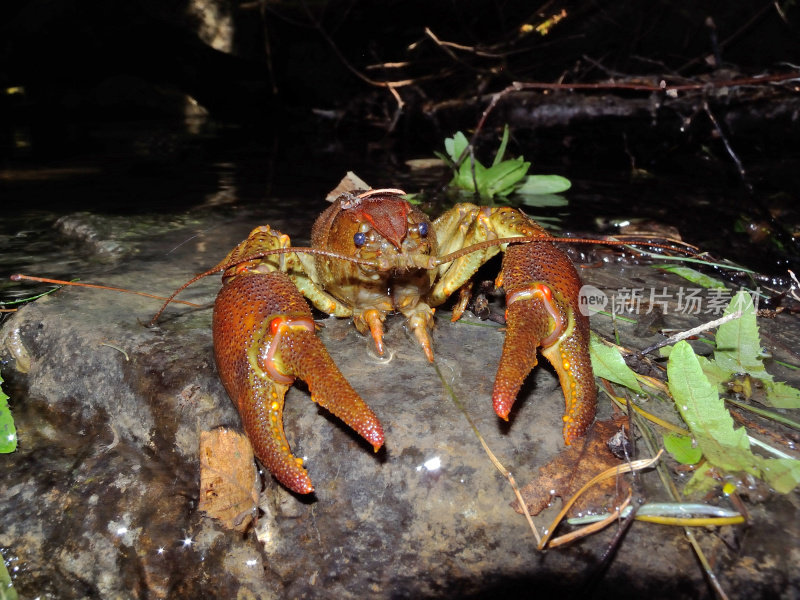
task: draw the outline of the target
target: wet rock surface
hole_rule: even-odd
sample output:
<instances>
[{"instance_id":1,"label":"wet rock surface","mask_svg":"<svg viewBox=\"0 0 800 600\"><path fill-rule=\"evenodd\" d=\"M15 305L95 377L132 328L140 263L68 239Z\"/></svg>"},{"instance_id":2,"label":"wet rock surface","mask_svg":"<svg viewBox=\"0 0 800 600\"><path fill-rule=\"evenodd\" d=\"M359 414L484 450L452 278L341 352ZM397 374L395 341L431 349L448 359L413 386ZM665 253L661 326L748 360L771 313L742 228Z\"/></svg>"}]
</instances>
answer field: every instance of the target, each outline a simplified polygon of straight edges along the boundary
<instances>
[{"instance_id":1,"label":"wet rock surface","mask_svg":"<svg viewBox=\"0 0 800 600\"><path fill-rule=\"evenodd\" d=\"M434 333L436 366L429 364L398 318L388 319L386 341L390 357L378 360L370 344L347 320L324 319L320 335L340 369L383 421L387 443L377 454L336 419L314 405L301 383L288 392L284 420L295 455L304 457L317 492L308 498L292 495L265 473L258 524L245 535L229 531L198 511L200 432L218 427L240 428L239 418L218 379L212 353L211 310L172 305L155 328L145 327L159 303L131 295L65 288L22 309L4 324L0 335L3 370L20 439L18 452L0 457L0 545L21 597L62 598L312 598L422 598L556 592L613 597L711 597L681 529L635 523L605 572L600 566L614 527L564 549L540 553L523 517L512 510L512 489L488 459L464 414L446 391L446 381L495 454L522 486L561 449L563 397L552 369L542 365L528 378L508 424L492 413L490 394L503 337L500 327L471 318L452 325L443 310ZM725 589L741 595L792 597L797 588L797 493L751 505L751 527L698 534ZM102 275L105 284L165 293L216 262L257 224L268 222L302 240L309 229L288 229L270 212L227 217L184 245L171 232L138 239L133 259ZM630 287L630 278L678 287L679 280L641 267L586 269L585 279L604 290ZM792 347L798 330L793 316L762 322L762 331ZM220 283L215 275L191 287L181 298L211 303ZM645 331L634 337L634 325L615 323L625 343L645 345L658 337ZM649 497L663 499L654 473L642 477ZM614 328L609 319L597 316L591 325L608 336ZM687 324L669 314L667 326L680 328ZM600 416L612 411L601 397Z\"/></svg>"}]
</instances>

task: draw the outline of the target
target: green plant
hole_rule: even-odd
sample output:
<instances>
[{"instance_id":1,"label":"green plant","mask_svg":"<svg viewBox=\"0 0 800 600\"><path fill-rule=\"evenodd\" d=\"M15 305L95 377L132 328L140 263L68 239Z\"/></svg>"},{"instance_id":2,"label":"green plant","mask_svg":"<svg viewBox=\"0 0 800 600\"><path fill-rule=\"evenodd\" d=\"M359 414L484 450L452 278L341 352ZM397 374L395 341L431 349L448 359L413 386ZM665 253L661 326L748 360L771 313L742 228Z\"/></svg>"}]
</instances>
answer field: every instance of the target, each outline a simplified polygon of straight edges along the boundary
<instances>
[{"instance_id":1,"label":"green plant","mask_svg":"<svg viewBox=\"0 0 800 600\"><path fill-rule=\"evenodd\" d=\"M481 199L487 200L497 197L504 197L514 192L525 197L540 197L553 195L567 190L571 185L569 179L556 175L527 175L530 164L521 157L503 160L510 135L506 125L498 150L490 167L485 166L468 152L469 142L463 132L458 132L451 138L445 139L446 155L436 151L437 156L447 163L454 171L454 176L450 183L452 187L471 193L479 195ZM552 197L544 202L530 202L539 205L567 204L565 200Z\"/></svg>"},{"instance_id":2,"label":"green plant","mask_svg":"<svg viewBox=\"0 0 800 600\"><path fill-rule=\"evenodd\" d=\"M724 473L744 472L761 478L780 493L788 493L800 483L800 462L791 458L767 458L754 454L751 449L751 442L744 427L735 429L733 421L714 385L706 378L697 357L686 341L682 341L675 345L670 353L668 368L668 385L679 412L688 426L697 447L707 460L697 469L683 492L706 491L717 485L717 480L710 476L711 469ZM689 445L686 440L682 440L684 446ZM672 440L673 447L677 440Z\"/></svg>"},{"instance_id":3,"label":"green plant","mask_svg":"<svg viewBox=\"0 0 800 600\"><path fill-rule=\"evenodd\" d=\"M12 581L9 573L6 567L2 554L0 554L0 600L17 600L18 598L17 592L14 590Z\"/></svg>"},{"instance_id":4,"label":"green plant","mask_svg":"<svg viewBox=\"0 0 800 600\"><path fill-rule=\"evenodd\" d=\"M737 384L745 390L752 388L751 380L757 382L755 387L764 391L757 396L760 403L770 407L784 409L800 409L800 390L792 387L783 382L775 381L772 375L766 371L762 358L762 349L755 308L751 295L742 290L733 297L724 313L725 316L741 310L741 317L725 323L718 328L713 360L698 356L699 363L707 379L721 392L727 391L728 386ZM664 348L661 354L668 355L670 349ZM748 378L741 378L744 373Z\"/></svg>"},{"instance_id":5,"label":"green plant","mask_svg":"<svg viewBox=\"0 0 800 600\"><path fill-rule=\"evenodd\" d=\"M0 453L10 453L15 451L17 447L17 435L12 415L7 402L8 398L0 386ZM4 383L1 375L0 377L0 384Z\"/></svg>"},{"instance_id":6,"label":"green plant","mask_svg":"<svg viewBox=\"0 0 800 600\"><path fill-rule=\"evenodd\" d=\"M732 298L724 314L742 313L739 318L724 323L718 327L713 361L697 355L685 340L672 347L662 348L662 355L668 356L668 388L676 408L689 429L688 433L664 435L664 445L677 461L686 464L698 464L702 457L706 459L696 470L684 489L685 493L706 491L718 485L718 480L711 475L746 473L762 479L779 493L788 493L800 484L800 462L759 442L750 436L744 428L737 428L719 393L726 390L726 384L744 374L759 382L765 392L759 402L777 408L800 408L800 391L784 383L775 381L765 369L762 360L761 344L753 301L749 293L741 291ZM595 374L641 394L642 390L637 376L627 365L617 349L609 347L593 336L590 347ZM766 458L753 452L750 445L759 445L780 457ZM777 414L760 411L762 415L795 427L794 423Z\"/></svg>"}]
</instances>

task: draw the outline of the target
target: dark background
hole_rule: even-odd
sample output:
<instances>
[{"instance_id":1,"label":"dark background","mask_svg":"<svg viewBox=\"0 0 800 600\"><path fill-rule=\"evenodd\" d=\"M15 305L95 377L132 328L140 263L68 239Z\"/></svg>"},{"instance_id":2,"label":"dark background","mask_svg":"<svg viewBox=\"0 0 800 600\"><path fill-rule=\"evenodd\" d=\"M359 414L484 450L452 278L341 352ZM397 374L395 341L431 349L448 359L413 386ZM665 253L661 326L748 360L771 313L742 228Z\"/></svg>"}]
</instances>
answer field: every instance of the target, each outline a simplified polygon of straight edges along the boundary
<instances>
[{"instance_id":1,"label":"dark background","mask_svg":"<svg viewBox=\"0 0 800 600\"><path fill-rule=\"evenodd\" d=\"M75 128L87 123L183 118L183 97L192 96L217 123L245 126L257 136L284 130L299 134L306 128L329 128L351 141L354 131L360 144L390 137L414 148L437 145L453 123L478 114L485 106L480 96L501 90L513 81L581 83L637 78L642 81L699 82L786 71L800 62L797 4L790 2L623 2L431 1L217 2L193 11L191 2L150 0L111 2L100 0L6 0L0 8L0 89L24 88L24 94L4 94L5 154L11 153L8 126L27 124L36 156L70 154L82 140ZM217 51L202 39L202 21L229 30L230 52ZM386 89L363 81L364 76L376 82L412 80L396 89L405 106L398 114L396 99ZM529 30L559 14L565 15L545 36ZM733 89L719 110L735 105L737 95L750 97L750 91ZM647 98L647 93L616 93L617 99ZM375 67L402 61L402 68ZM682 116L691 120L693 105ZM473 121L459 124L463 128L475 127ZM587 106L584 118L594 116ZM440 42L425 33L427 27Z\"/></svg>"}]
</instances>

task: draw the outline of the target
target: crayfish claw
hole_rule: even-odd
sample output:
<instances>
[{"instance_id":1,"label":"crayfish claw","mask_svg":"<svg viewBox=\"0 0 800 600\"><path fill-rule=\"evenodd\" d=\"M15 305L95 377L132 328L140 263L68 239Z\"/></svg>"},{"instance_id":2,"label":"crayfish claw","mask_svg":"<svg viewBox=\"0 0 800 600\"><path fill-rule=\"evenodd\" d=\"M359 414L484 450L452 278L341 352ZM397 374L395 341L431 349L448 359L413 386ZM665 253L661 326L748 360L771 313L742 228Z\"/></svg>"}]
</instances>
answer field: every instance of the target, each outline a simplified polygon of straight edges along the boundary
<instances>
[{"instance_id":1,"label":"crayfish claw","mask_svg":"<svg viewBox=\"0 0 800 600\"><path fill-rule=\"evenodd\" d=\"M498 415L506 420L524 379L537 363L536 353L539 347L557 373L565 397L565 407L563 435L567 446L583 435L591 424L595 416L596 393L588 348L589 336L589 325L587 317L579 312L578 293L581 284L578 276L565 254L549 243L509 246L504 258L502 274L506 290L506 337L494 387L493 404Z\"/></svg>"},{"instance_id":2,"label":"crayfish claw","mask_svg":"<svg viewBox=\"0 0 800 600\"><path fill-rule=\"evenodd\" d=\"M301 494L308 494L314 492L314 487L303 465L303 461L292 454L283 429L283 411L285 394L289 386L266 381L257 389L251 390L253 398L257 395L266 396L270 401L243 402L237 405L245 431L253 446L254 453L275 478L292 491Z\"/></svg>"},{"instance_id":3,"label":"crayfish claw","mask_svg":"<svg viewBox=\"0 0 800 600\"><path fill-rule=\"evenodd\" d=\"M378 418L352 388L335 365L317 336L309 307L287 275L281 272L257 273L247 271L230 276L217 297L213 318L215 355L222 382L241 415L243 426L258 458L283 485L300 494L312 493L314 488L301 460L293 455L283 429L284 395L297 376L308 384L313 400L330 411L361 435L377 450L383 445L384 435Z\"/></svg>"},{"instance_id":4,"label":"crayfish claw","mask_svg":"<svg viewBox=\"0 0 800 600\"><path fill-rule=\"evenodd\" d=\"M539 302L515 302L506 310L506 335L492 395L493 408L498 416L506 421L524 380L538 363L537 350L541 339L545 338L550 328L547 312Z\"/></svg>"},{"instance_id":5,"label":"crayfish claw","mask_svg":"<svg viewBox=\"0 0 800 600\"><path fill-rule=\"evenodd\" d=\"M293 374L305 381L308 386L313 401L332 413L355 431L378 451L384 442L384 434L381 424L373 412L350 385L341 373L316 335L308 331L298 329L291 332L284 340L279 350L282 362Z\"/></svg>"}]
</instances>

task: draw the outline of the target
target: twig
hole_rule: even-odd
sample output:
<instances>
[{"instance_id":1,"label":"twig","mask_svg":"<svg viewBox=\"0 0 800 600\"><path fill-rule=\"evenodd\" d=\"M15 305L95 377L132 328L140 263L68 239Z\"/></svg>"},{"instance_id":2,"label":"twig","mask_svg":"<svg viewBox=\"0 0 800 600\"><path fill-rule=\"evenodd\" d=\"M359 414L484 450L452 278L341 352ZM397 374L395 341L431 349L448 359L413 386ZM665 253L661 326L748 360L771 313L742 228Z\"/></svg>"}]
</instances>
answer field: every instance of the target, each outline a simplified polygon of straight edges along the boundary
<instances>
[{"instance_id":1,"label":"twig","mask_svg":"<svg viewBox=\"0 0 800 600\"><path fill-rule=\"evenodd\" d=\"M541 547L541 537L528 510L527 505L523 498L520 490L511 472L506 469L491 450L461 402L439 368L438 363L434 362L433 365L445 389L464 416L472 429L490 460L497 469L508 481L515 495L539 547Z\"/></svg>"},{"instance_id":2,"label":"twig","mask_svg":"<svg viewBox=\"0 0 800 600\"><path fill-rule=\"evenodd\" d=\"M495 58L500 59L505 58L506 53L492 53L480 50L474 47L459 44L452 42L447 42L440 39L434 34L430 28L426 27L424 31L427 36L437 45L451 58L455 61L474 69L473 65L466 65L450 48L464 51L479 56L487 58Z\"/></svg>"},{"instance_id":3,"label":"twig","mask_svg":"<svg viewBox=\"0 0 800 600\"><path fill-rule=\"evenodd\" d=\"M550 543L548 547L552 548L560 546L590 534L601 530L620 518L621 514L629 505L631 498L630 493L628 496L614 512L604 519L587 526L554 539ZM626 529L630 526L625 525L619 530ZM626 517L631 523L633 519Z\"/></svg>"},{"instance_id":4,"label":"twig","mask_svg":"<svg viewBox=\"0 0 800 600\"><path fill-rule=\"evenodd\" d=\"M753 191L752 185L749 182L745 170L741 161L733 149L728 139L716 118L711 111L707 101L703 100L703 110L709 118L723 143L729 155L734 162L744 185L748 192L752 195Z\"/></svg>"},{"instance_id":5,"label":"twig","mask_svg":"<svg viewBox=\"0 0 800 600\"><path fill-rule=\"evenodd\" d=\"M471 145L483 127L488 116L494 109L500 100L512 92L526 90L625 90L649 92L661 92L667 95L672 95L682 91L695 91L710 90L740 86L761 85L767 83L779 83L788 82L800 78L800 71L793 72L710 82L678 84L669 84L663 79L657 84L625 83L606 82L600 83L574 83L514 82L502 90L492 95L489 105L485 109L470 141Z\"/></svg>"},{"instance_id":6,"label":"twig","mask_svg":"<svg viewBox=\"0 0 800 600\"><path fill-rule=\"evenodd\" d=\"M543 549L548 546L553 533L558 525L572 506L583 493L597 483L611 477L615 477L625 473L646 468L657 462L664 452L662 448L653 458L634 461L630 463L609 468L594 477L580 488L568 501L564 503L561 510L554 520L539 544L539 550Z\"/></svg>"},{"instance_id":7,"label":"twig","mask_svg":"<svg viewBox=\"0 0 800 600\"><path fill-rule=\"evenodd\" d=\"M106 346L114 349L120 352L124 355L126 362L129 362L129 357L128 355L123 349L116 345L109 343L105 342L101 342L100 345L102 346Z\"/></svg>"},{"instance_id":8,"label":"twig","mask_svg":"<svg viewBox=\"0 0 800 600\"><path fill-rule=\"evenodd\" d=\"M738 311L688 330L673 335L668 338L650 346L633 354L636 357L642 357L647 354L662 347L670 345L708 330L713 329L727 322L740 318L742 315L742 311Z\"/></svg>"}]
</instances>

